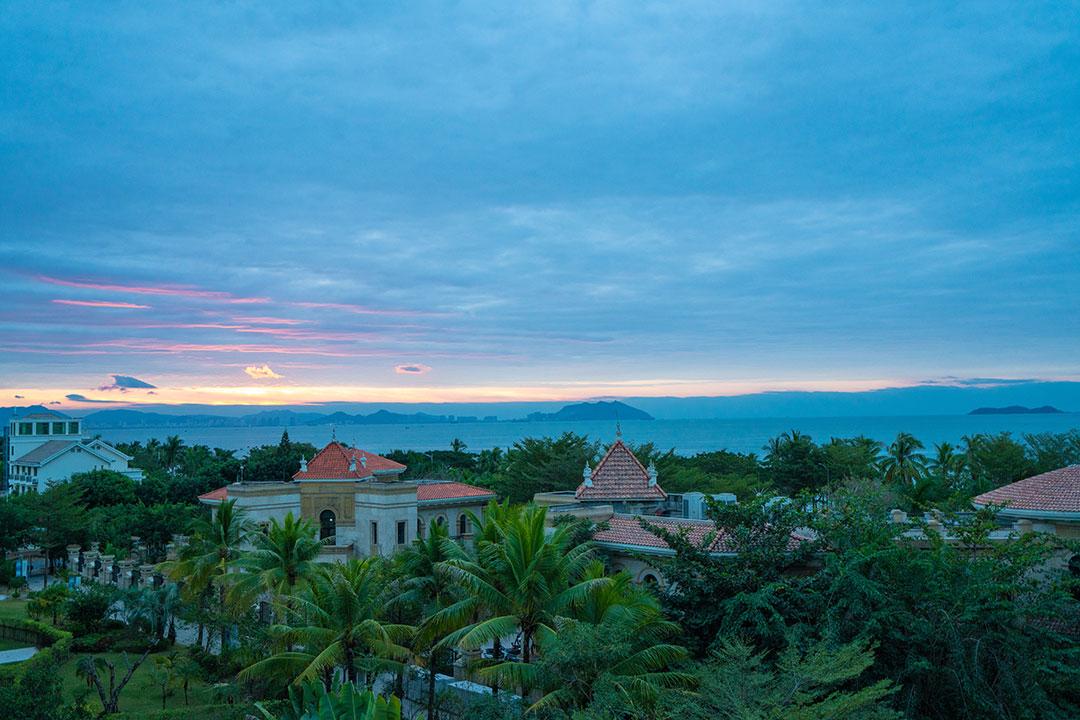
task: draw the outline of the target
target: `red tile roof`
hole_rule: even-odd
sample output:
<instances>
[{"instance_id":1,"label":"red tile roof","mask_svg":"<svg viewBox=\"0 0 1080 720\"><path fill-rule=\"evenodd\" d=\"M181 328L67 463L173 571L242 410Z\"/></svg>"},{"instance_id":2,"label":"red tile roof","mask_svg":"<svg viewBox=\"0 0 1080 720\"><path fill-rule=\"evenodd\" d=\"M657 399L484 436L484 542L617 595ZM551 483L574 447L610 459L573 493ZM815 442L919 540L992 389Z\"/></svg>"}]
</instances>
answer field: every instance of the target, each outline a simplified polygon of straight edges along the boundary
<instances>
[{"instance_id":1,"label":"red tile roof","mask_svg":"<svg viewBox=\"0 0 1080 720\"><path fill-rule=\"evenodd\" d=\"M1036 512L1040 511L1058 513L1080 513L1080 465L1073 465L1044 473L997 488L974 498L973 503L978 506L993 504L1006 506L1006 512L1010 509Z\"/></svg>"},{"instance_id":2,"label":"red tile roof","mask_svg":"<svg viewBox=\"0 0 1080 720\"><path fill-rule=\"evenodd\" d=\"M199 501L207 501L216 502L225 501L227 498L227 486L223 486L207 493L198 496Z\"/></svg>"},{"instance_id":3,"label":"red tile roof","mask_svg":"<svg viewBox=\"0 0 1080 720\"><path fill-rule=\"evenodd\" d=\"M462 498L480 498L495 497L495 493L486 489L458 482L447 481L447 482L420 483L417 488L417 498L419 502L455 499Z\"/></svg>"},{"instance_id":4,"label":"red tile roof","mask_svg":"<svg viewBox=\"0 0 1080 720\"><path fill-rule=\"evenodd\" d=\"M405 470L406 466L378 455L351 447L335 441L330 443L308 461L306 471L298 471L293 476L293 480L348 479L357 479L368 478L378 474L399 474ZM350 471L350 465L355 458L355 469Z\"/></svg>"},{"instance_id":5,"label":"red tile roof","mask_svg":"<svg viewBox=\"0 0 1080 720\"><path fill-rule=\"evenodd\" d=\"M591 486L586 486L584 482L576 489L575 497L581 500L662 500L668 496L659 485L649 485L649 471L634 455L621 439L617 439L591 473Z\"/></svg>"},{"instance_id":6,"label":"red tile roof","mask_svg":"<svg viewBox=\"0 0 1080 720\"><path fill-rule=\"evenodd\" d=\"M634 546L643 549L670 549L665 541L642 526L638 516L615 514L607 522L608 528L595 533L593 538L595 542ZM715 532L716 534L710 546L711 553L735 552L723 531L717 531L713 521L654 517L647 517L646 522L675 533L685 528L688 538L692 543L699 544L703 542L707 534ZM792 533L789 551L794 549L807 538Z\"/></svg>"}]
</instances>

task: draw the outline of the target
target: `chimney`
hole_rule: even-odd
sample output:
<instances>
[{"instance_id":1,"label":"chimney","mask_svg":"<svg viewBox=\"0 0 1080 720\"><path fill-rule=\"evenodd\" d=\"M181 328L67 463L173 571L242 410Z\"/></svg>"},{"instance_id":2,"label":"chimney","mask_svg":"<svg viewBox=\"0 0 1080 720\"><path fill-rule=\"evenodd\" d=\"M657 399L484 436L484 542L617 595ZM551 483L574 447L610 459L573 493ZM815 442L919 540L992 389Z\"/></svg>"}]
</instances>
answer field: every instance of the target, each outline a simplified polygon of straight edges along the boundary
<instances>
[{"instance_id":1,"label":"chimney","mask_svg":"<svg viewBox=\"0 0 1080 720\"><path fill-rule=\"evenodd\" d=\"M649 487L653 487L657 485L657 470L654 463L650 463L648 470L648 483Z\"/></svg>"},{"instance_id":2,"label":"chimney","mask_svg":"<svg viewBox=\"0 0 1080 720\"><path fill-rule=\"evenodd\" d=\"M300 463L300 472L307 472L307 463L306 456L302 456Z\"/></svg>"},{"instance_id":3,"label":"chimney","mask_svg":"<svg viewBox=\"0 0 1080 720\"><path fill-rule=\"evenodd\" d=\"M585 487L593 487L592 476L592 471L588 463L586 462L583 472L583 483Z\"/></svg>"}]
</instances>

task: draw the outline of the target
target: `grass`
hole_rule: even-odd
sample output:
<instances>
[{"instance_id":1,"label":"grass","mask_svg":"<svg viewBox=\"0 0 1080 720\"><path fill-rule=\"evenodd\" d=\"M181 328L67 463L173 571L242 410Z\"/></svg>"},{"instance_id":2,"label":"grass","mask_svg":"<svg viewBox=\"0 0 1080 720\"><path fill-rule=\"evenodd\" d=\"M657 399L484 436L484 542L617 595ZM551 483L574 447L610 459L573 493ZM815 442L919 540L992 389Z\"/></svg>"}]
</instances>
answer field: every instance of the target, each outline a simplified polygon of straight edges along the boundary
<instances>
[{"instance_id":1,"label":"grass","mask_svg":"<svg viewBox=\"0 0 1080 720\"><path fill-rule=\"evenodd\" d=\"M130 681L121 692L119 706L120 712L147 713L162 709L161 690L153 681L152 676L154 654L150 655L136 670ZM87 655L79 653L75 655L61 667L62 690L65 700L72 700L84 696L92 711L100 713L101 707L96 688L88 687L86 681L77 674L78 661ZM191 681L189 689L190 707L214 703L211 686L200 681ZM112 662L116 668L117 683L127 672L128 664L137 661L139 654L108 653L95 655ZM166 698L166 709L185 708L182 688L174 681L175 687L170 689L171 695ZM107 685L107 670L99 675Z\"/></svg>"},{"instance_id":2,"label":"grass","mask_svg":"<svg viewBox=\"0 0 1080 720\"><path fill-rule=\"evenodd\" d=\"M9 599L0 602L0 619L28 619L25 609L28 601L24 599Z\"/></svg>"},{"instance_id":3,"label":"grass","mask_svg":"<svg viewBox=\"0 0 1080 720\"><path fill-rule=\"evenodd\" d=\"M26 642L11 640L0 638L0 651L3 651L28 647Z\"/></svg>"}]
</instances>

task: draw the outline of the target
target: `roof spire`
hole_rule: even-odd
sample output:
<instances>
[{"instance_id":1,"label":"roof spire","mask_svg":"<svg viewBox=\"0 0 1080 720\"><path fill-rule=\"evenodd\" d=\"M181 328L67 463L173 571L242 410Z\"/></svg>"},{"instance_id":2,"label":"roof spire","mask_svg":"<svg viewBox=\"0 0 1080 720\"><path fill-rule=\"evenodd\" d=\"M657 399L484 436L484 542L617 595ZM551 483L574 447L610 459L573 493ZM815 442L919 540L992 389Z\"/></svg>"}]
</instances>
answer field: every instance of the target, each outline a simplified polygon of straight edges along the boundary
<instances>
[{"instance_id":1,"label":"roof spire","mask_svg":"<svg viewBox=\"0 0 1080 720\"><path fill-rule=\"evenodd\" d=\"M300 463L300 472L307 472L307 462L306 455L302 455Z\"/></svg>"},{"instance_id":2,"label":"roof spire","mask_svg":"<svg viewBox=\"0 0 1080 720\"><path fill-rule=\"evenodd\" d=\"M585 487L593 487L592 476L592 470L587 461L584 466L583 475L583 483Z\"/></svg>"},{"instance_id":3,"label":"roof spire","mask_svg":"<svg viewBox=\"0 0 1080 720\"><path fill-rule=\"evenodd\" d=\"M617 420L616 423L616 438L621 440L622 436L621 424L619 420Z\"/></svg>"},{"instance_id":4,"label":"roof spire","mask_svg":"<svg viewBox=\"0 0 1080 720\"><path fill-rule=\"evenodd\" d=\"M332 442L337 442L336 433L336 425L331 424L331 428L332 438Z\"/></svg>"},{"instance_id":5,"label":"roof spire","mask_svg":"<svg viewBox=\"0 0 1080 720\"><path fill-rule=\"evenodd\" d=\"M348 468L348 472L355 472L357 468L356 465L356 458L355 454L350 456L350 462Z\"/></svg>"}]
</instances>

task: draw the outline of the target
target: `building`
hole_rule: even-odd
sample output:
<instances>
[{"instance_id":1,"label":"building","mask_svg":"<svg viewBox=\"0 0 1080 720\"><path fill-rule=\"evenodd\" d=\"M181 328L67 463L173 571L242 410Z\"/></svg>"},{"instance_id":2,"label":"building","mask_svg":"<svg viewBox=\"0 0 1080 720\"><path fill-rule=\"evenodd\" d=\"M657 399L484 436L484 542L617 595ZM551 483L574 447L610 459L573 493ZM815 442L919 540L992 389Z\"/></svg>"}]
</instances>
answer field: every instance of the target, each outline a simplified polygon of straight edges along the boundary
<instances>
[{"instance_id":1,"label":"building","mask_svg":"<svg viewBox=\"0 0 1080 720\"><path fill-rule=\"evenodd\" d=\"M589 519L601 527L592 537L596 547L607 555L614 570L628 570L637 582L664 583L661 572L649 561L650 557L668 557L674 554L664 540L645 527L641 522L673 532L685 530L692 541L702 541L716 526L706 518L707 496L699 492L677 494L664 491L660 483L655 465L645 466L618 436L595 467L585 466L581 484L573 491L538 493L534 498L535 504L547 506L551 524L566 515ZM732 552L721 535L717 534L709 548L716 557L730 556ZM735 502L735 495L724 493L710 496L718 502Z\"/></svg>"},{"instance_id":2,"label":"building","mask_svg":"<svg viewBox=\"0 0 1080 720\"><path fill-rule=\"evenodd\" d=\"M1018 532L1044 532L1067 538L1080 538L1080 465L1073 465L1040 474L1003 486L982 494L973 499L974 508L980 509L989 506L1002 506L998 513L1000 518L1013 521L1014 526Z\"/></svg>"},{"instance_id":3,"label":"building","mask_svg":"<svg viewBox=\"0 0 1080 720\"><path fill-rule=\"evenodd\" d=\"M82 434L81 421L59 412L47 411L11 417L4 429L5 440L4 491L10 494L22 494L30 492L44 492L50 484L67 481L73 474L101 469L116 471L138 481L142 479L142 470L128 466L132 458L100 439L87 439Z\"/></svg>"},{"instance_id":4,"label":"building","mask_svg":"<svg viewBox=\"0 0 1080 720\"><path fill-rule=\"evenodd\" d=\"M288 482L234 483L200 496L202 504L215 506L232 499L251 521L264 524L275 518L281 520L288 513L307 519L319 529L320 538L327 540L322 559L338 559L389 554L423 536L433 523L447 526L452 537L469 539L473 531L467 512L480 517L486 504L496 496L492 491L458 482L403 480L406 466L370 452L348 446L335 440L329 443L310 460L302 460L299 469Z\"/></svg>"}]
</instances>

